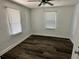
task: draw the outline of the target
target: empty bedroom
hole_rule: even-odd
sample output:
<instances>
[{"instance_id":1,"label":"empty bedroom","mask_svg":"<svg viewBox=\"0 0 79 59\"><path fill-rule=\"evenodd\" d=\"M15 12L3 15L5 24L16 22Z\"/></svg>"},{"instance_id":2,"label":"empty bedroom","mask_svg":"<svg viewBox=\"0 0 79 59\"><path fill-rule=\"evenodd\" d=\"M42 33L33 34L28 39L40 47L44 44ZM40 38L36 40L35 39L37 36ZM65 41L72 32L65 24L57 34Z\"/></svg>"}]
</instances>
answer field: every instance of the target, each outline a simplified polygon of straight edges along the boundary
<instances>
[{"instance_id":1,"label":"empty bedroom","mask_svg":"<svg viewBox=\"0 0 79 59\"><path fill-rule=\"evenodd\" d=\"M79 59L79 1L77 0L0 0L0 59Z\"/></svg>"}]
</instances>

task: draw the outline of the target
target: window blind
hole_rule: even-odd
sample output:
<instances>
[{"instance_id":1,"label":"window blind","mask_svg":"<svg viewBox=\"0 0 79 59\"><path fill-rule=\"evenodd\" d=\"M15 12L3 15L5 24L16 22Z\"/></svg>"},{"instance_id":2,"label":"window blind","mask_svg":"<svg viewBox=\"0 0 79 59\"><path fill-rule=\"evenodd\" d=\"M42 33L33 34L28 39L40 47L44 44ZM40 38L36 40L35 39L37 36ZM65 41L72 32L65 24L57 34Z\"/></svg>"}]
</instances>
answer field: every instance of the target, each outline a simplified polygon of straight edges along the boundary
<instances>
[{"instance_id":1,"label":"window blind","mask_svg":"<svg viewBox=\"0 0 79 59\"><path fill-rule=\"evenodd\" d=\"M12 35L18 34L18 33L22 32L21 21L20 15L20 11L15 9L9 8L7 8L7 13L8 19L9 29L9 33Z\"/></svg>"},{"instance_id":2,"label":"window blind","mask_svg":"<svg viewBox=\"0 0 79 59\"><path fill-rule=\"evenodd\" d=\"M50 29L56 29L56 12L45 12L45 28Z\"/></svg>"}]
</instances>

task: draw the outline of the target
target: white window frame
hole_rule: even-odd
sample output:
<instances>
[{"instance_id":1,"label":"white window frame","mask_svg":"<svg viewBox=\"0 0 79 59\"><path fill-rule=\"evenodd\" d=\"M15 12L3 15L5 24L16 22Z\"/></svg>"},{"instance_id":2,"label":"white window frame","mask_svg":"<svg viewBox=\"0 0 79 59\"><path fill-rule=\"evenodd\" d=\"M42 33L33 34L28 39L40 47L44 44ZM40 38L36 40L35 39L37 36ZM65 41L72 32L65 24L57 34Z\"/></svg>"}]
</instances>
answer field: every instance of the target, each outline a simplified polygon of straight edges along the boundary
<instances>
[{"instance_id":1,"label":"white window frame","mask_svg":"<svg viewBox=\"0 0 79 59\"><path fill-rule=\"evenodd\" d=\"M22 32L21 20L20 15L20 11L16 9L6 7L8 8L6 8L7 12L7 20L8 24L9 32L10 35L14 35L18 34ZM17 16L17 17L16 18L16 16ZM14 22L14 20L15 20L15 21Z\"/></svg>"},{"instance_id":2,"label":"white window frame","mask_svg":"<svg viewBox=\"0 0 79 59\"><path fill-rule=\"evenodd\" d=\"M57 17L57 12L53 11L46 11L45 14L45 28L48 29L56 29L56 25ZM54 13L55 15L54 16L53 15ZM52 18L52 15L53 17L55 18ZM52 12L53 14L51 14ZM54 20L54 24L53 22Z\"/></svg>"}]
</instances>

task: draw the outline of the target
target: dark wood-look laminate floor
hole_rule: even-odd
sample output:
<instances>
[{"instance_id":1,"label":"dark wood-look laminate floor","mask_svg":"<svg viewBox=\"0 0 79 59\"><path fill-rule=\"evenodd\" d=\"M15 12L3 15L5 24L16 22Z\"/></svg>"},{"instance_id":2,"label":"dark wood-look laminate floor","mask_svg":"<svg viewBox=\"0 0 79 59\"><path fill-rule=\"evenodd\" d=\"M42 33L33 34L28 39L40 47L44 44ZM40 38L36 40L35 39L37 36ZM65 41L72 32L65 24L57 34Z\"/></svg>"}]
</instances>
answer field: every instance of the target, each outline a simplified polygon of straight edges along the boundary
<instances>
[{"instance_id":1,"label":"dark wood-look laminate floor","mask_svg":"<svg viewBox=\"0 0 79 59\"><path fill-rule=\"evenodd\" d=\"M69 39L59 38L51 37L47 37L41 36L33 35L31 36L23 42L8 52L2 56L2 59L71 59L71 57L73 45Z\"/></svg>"}]
</instances>

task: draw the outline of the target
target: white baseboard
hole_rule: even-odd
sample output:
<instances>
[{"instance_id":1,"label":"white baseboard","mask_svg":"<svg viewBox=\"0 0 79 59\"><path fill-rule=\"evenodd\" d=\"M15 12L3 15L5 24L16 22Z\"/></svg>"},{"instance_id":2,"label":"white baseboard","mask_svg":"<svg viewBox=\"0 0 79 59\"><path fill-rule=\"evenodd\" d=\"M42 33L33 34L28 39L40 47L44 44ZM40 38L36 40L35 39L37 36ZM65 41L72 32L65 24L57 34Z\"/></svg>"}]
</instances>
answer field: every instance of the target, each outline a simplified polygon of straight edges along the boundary
<instances>
[{"instance_id":1,"label":"white baseboard","mask_svg":"<svg viewBox=\"0 0 79 59\"><path fill-rule=\"evenodd\" d=\"M37 35L48 36L55 37L66 38L71 38L69 37L68 37L60 35L55 35L43 34L33 33L33 35Z\"/></svg>"},{"instance_id":2,"label":"white baseboard","mask_svg":"<svg viewBox=\"0 0 79 59\"><path fill-rule=\"evenodd\" d=\"M70 39L74 46L73 36L70 36Z\"/></svg>"},{"instance_id":3,"label":"white baseboard","mask_svg":"<svg viewBox=\"0 0 79 59\"><path fill-rule=\"evenodd\" d=\"M29 35L24 38L25 39L20 40L17 42L16 42L5 49L1 51L0 52L0 56L1 56L13 48L22 42L27 38L33 34L29 34Z\"/></svg>"}]
</instances>

